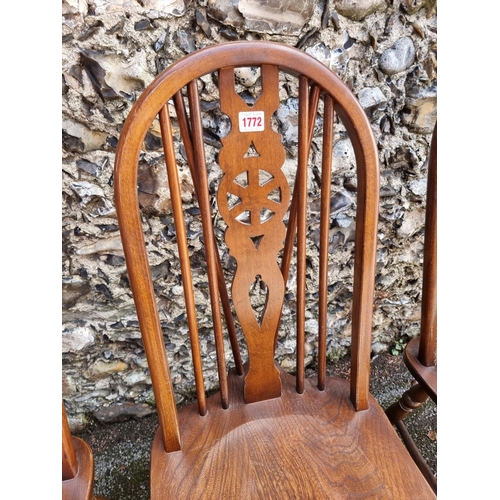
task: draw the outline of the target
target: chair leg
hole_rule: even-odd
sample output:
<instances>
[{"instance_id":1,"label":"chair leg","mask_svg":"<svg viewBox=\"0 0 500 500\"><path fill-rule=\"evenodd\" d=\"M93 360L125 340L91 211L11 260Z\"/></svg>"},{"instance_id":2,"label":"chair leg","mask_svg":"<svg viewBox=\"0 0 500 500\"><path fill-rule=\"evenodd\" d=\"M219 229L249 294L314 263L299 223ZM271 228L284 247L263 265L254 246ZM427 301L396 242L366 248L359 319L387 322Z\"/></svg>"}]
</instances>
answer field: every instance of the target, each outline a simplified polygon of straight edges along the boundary
<instances>
[{"instance_id":1,"label":"chair leg","mask_svg":"<svg viewBox=\"0 0 500 500\"><path fill-rule=\"evenodd\" d=\"M397 421L405 418L408 413L418 408L428 399L428 395L417 382L414 382L410 389L406 391L400 399L400 400L393 404L386 410L386 414L393 425Z\"/></svg>"},{"instance_id":2,"label":"chair leg","mask_svg":"<svg viewBox=\"0 0 500 500\"><path fill-rule=\"evenodd\" d=\"M403 421L398 419L394 424L398 431L403 441L415 463L435 493L437 493L437 480L432 470L427 463L416 446Z\"/></svg>"},{"instance_id":3,"label":"chair leg","mask_svg":"<svg viewBox=\"0 0 500 500\"><path fill-rule=\"evenodd\" d=\"M390 421L397 429L402 439L414 461L435 493L437 493L437 481L432 471L416 446L403 421L407 414L418 408L428 399L428 395L415 380L410 389L405 392L401 398L386 410L386 414Z\"/></svg>"}]
</instances>

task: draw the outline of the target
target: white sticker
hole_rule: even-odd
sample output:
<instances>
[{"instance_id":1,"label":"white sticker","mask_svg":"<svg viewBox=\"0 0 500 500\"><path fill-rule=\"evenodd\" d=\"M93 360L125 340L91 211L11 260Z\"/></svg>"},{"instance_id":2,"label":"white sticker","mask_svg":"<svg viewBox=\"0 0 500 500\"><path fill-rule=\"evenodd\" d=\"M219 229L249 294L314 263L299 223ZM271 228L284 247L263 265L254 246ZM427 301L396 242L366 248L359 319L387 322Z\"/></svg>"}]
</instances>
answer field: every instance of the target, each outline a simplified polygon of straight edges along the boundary
<instances>
[{"instance_id":1,"label":"white sticker","mask_svg":"<svg viewBox=\"0 0 500 500\"><path fill-rule=\"evenodd\" d=\"M250 111L248 112L239 112L239 132L245 132L264 131L264 111Z\"/></svg>"}]
</instances>

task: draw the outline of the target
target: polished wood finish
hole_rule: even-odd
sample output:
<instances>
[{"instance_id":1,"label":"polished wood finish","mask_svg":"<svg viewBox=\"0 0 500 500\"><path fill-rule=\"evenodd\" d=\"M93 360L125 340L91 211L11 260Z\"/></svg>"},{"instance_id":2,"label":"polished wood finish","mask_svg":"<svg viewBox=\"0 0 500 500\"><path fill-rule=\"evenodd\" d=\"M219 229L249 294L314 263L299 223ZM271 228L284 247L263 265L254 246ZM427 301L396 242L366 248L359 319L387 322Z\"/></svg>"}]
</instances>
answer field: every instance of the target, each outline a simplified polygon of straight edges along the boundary
<instances>
[{"instance_id":1,"label":"polished wood finish","mask_svg":"<svg viewBox=\"0 0 500 500\"><path fill-rule=\"evenodd\" d=\"M437 404L437 365L426 366L421 363L417 355L421 352L422 337L411 340L406 347L403 356L406 365L413 376L423 388L431 399Z\"/></svg>"},{"instance_id":2,"label":"polished wood finish","mask_svg":"<svg viewBox=\"0 0 500 500\"><path fill-rule=\"evenodd\" d=\"M406 347L403 354L404 361L408 369L415 379L414 385L402 395L401 399L390 406L386 411L388 417L398 430L411 455L431 486L433 490L437 492L437 481L432 471L420 453L404 423L404 418L412 411L420 407L429 397L437 404L437 245L437 122L434 128L432 137L429 157L424 244L424 254L420 336L411 340Z\"/></svg>"},{"instance_id":3,"label":"polished wood finish","mask_svg":"<svg viewBox=\"0 0 500 500\"><path fill-rule=\"evenodd\" d=\"M69 425L64 405L64 402L62 405L62 479L63 481L74 478L78 472L78 465L70 431Z\"/></svg>"},{"instance_id":4,"label":"polished wood finish","mask_svg":"<svg viewBox=\"0 0 500 500\"><path fill-rule=\"evenodd\" d=\"M437 345L437 122L432 133L428 170L427 201L425 228L425 235L422 300L421 337L418 352L418 360L422 366L429 367L437 365L437 355L436 351Z\"/></svg>"},{"instance_id":5,"label":"polished wood finish","mask_svg":"<svg viewBox=\"0 0 500 500\"><path fill-rule=\"evenodd\" d=\"M63 401L62 406L62 500L107 500L103 497L93 497L94 475L94 462L92 452L88 444L81 439L71 435Z\"/></svg>"},{"instance_id":6,"label":"polished wood finish","mask_svg":"<svg viewBox=\"0 0 500 500\"><path fill-rule=\"evenodd\" d=\"M209 399L207 417L199 417L195 404L179 409L179 418L183 433L183 452L164 453L160 433L156 435L152 449L151 480L151 499L282 499L287 500L360 499L426 499L435 497L425 481L419 474L399 438L389 424L382 409L369 394L369 410L356 412L351 404L349 381L327 377L325 391L318 391L315 379L305 379L304 394L297 394L294 377L282 372L282 397L248 405L242 397L243 379L230 370L229 381L231 398L228 410L221 410L219 396Z\"/></svg>"},{"instance_id":7,"label":"polished wood finish","mask_svg":"<svg viewBox=\"0 0 500 500\"><path fill-rule=\"evenodd\" d=\"M222 68L219 72L219 87L221 111L229 117L233 126L230 133L222 139L223 146L220 152L218 161L224 173L219 189L217 200L220 213L227 225L225 240L231 255L236 259L237 265L231 288L234 307L247 342L249 353L249 365L245 380L245 398L248 403L281 396L281 386L279 374L274 363L274 333L277 329L283 303L285 284L277 259L278 252L282 249L286 234L286 227L282 221L288 208L289 192L287 180L281 169L285 159L285 151L281 143L281 136L270 127L270 118L279 106L278 86L279 82L279 72L276 66L262 65L262 93L251 110L256 113L261 112L266 119L264 131L240 133L237 128L239 113L248 111L249 107L235 92L234 67ZM257 320L248 292L258 275L267 287L267 302L261 317ZM245 156L252 144L259 156ZM228 194L239 199L235 205L229 206ZM279 191L281 201L268 198L275 191ZM267 220L261 212L267 209L273 214ZM243 220L238 219L243 215L247 217Z\"/></svg>"},{"instance_id":8,"label":"polished wood finish","mask_svg":"<svg viewBox=\"0 0 500 500\"><path fill-rule=\"evenodd\" d=\"M126 261L154 389L160 424L153 446L151 461L151 495L152 499L177 498L435 498L383 412L369 392L369 374L379 192L378 149L364 111L346 85L324 65L294 47L268 42L233 42L207 48L188 55L162 72L138 99L124 125L117 149L114 178L116 206ZM307 207L308 162L319 99L323 99L322 218L320 225L319 331L318 353L326 359L329 207L335 115L342 120L355 151L358 181L352 317L352 368L350 382L326 377L326 360L320 359L317 382L304 378L305 298L312 284L306 281ZM198 398L198 402L177 411L147 259L137 193L137 163L145 135L157 115L160 120L174 221L183 277ZM176 173L170 113L167 103L173 101L201 214L220 384L220 393L205 399L192 287L179 184ZM213 73L219 86L220 110L231 119L231 130L223 139L217 161L223 173L216 197L218 211L226 225L225 242L237 265L231 283L231 302L224 292L223 272L212 225L212 202L209 193L197 77ZM282 167L286 157L280 136L272 127L271 117L279 107L279 72L299 78L298 157L292 197ZM273 359L294 243L296 250L297 283L296 298L296 376L285 374ZM252 107L248 106L235 91L235 71L239 67L260 67L262 92ZM240 365L231 305L248 346L248 360ZM225 321L237 368L226 374L222 317ZM267 293L264 308L257 314L250 297L252 287L259 283ZM263 130L241 130L239 119L249 112L261 117Z\"/></svg>"}]
</instances>

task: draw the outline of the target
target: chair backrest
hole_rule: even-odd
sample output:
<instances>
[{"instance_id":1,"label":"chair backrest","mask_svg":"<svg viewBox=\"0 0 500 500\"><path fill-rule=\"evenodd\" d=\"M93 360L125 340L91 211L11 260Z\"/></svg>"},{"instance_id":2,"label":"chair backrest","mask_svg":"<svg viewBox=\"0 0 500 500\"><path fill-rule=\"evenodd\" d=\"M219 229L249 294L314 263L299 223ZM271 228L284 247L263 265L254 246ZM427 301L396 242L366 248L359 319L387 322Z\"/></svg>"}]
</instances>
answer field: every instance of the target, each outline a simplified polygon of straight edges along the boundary
<instances>
[{"instance_id":1,"label":"chair backrest","mask_svg":"<svg viewBox=\"0 0 500 500\"><path fill-rule=\"evenodd\" d=\"M298 49L271 42L233 42L203 49L188 55L162 72L137 100L122 129L116 156L114 180L116 206L129 276L151 375L165 450L172 451L180 449L179 427L168 363L145 246L137 191L138 161L145 137L156 117L160 124L177 241L194 369L199 413L205 415L206 407L200 343L198 337L197 313L175 153L174 128L180 131L201 214L222 406L228 407L228 395L221 306L238 373L246 372L244 400L248 403L278 397L281 390L280 377L274 361L277 336L292 255L296 255L296 333L296 388L300 394L304 389L304 359L307 256L306 251L308 200L308 163L317 113L323 115L320 220L318 307L318 388L324 388L326 372L326 349L329 235L331 224L332 153L334 137L334 123L347 132L355 153L357 180L356 228L353 285L351 358L351 402L358 411L368 408L370 354L379 193L379 173L377 149L367 117L354 95L340 79L321 63ZM212 196L206 171L219 167L207 165L198 86L200 77L211 74L218 85L220 112L228 116L231 124L230 132L223 138L217 161L222 173L216 196ZM273 117L280 105L280 84L284 74L298 79L298 158L291 190L282 168L286 157L284 145L273 124ZM213 225L215 203L226 227L225 241L236 266L229 298ZM261 95L250 107L235 90L235 68L252 68L260 71ZM263 311L256 312L249 289L260 281L267 295ZM237 329L242 329L248 349L248 363L243 365L238 345Z\"/></svg>"},{"instance_id":2,"label":"chair backrest","mask_svg":"<svg viewBox=\"0 0 500 500\"><path fill-rule=\"evenodd\" d=\"M428 166L425 230L424 239L424 252L421 327L418 360L425 367L437 365L437 121L432 135Z\"/></svg>"}]
</instances>

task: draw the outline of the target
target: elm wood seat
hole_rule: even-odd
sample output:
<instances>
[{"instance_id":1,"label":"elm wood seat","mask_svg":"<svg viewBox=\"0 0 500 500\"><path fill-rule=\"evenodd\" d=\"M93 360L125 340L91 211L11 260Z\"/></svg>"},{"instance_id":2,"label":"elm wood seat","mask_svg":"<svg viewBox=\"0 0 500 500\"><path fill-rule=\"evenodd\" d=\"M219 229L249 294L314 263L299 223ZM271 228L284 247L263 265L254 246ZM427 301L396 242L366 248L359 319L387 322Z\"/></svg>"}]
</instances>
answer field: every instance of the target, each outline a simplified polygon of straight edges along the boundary
<instances>
[{"instance_id":1,"label":"elm wood seat","mask_svg":"<svg viewBox=\"0 0 500 500\"><path fill-rule=\"evenodd\" d=\"M94 461L91 449L85 441L75 436L71 435L63 401L62 408L62 500L107 500L102 497L93 497L94 475Z\"/></svg>"},{"instance_id":2,"label":"elm wood seat","mask_svg":"<svg viewBox=\"0 0 500 500\"><path fill-rule=\"evenodd\" d=\"M415 380L411 388L407 390L399 400L386 409L386 413L398 430L410 453L433 489L437 491L437 482L436 478L415 444L403 420L412 411L420 407L429 397L437 404L437 245L437 122L433 131L431 143L428 168L428 178L426 204L426 214L424 240L424 253L420 336L411 340L406 347L403 354L404 362Z\"/></svg>"},{"instance_id":3,"label":"elm wood seat","mask_svg":"<svg viewBox=\"0 0 500 500\"><path fill-rule=\"evenodd\" d=\"M234 499L409 498L436 498L381 408L369 393L369 373L379 191L377 148L365 113L352 93L330 70L298 49L270 42L232 42L194 52L171 65L152 82L134 105L122 129L116 156L114 177L116 208L129 276L153 384L160 425L152 446L150 486L151 499ZM138 161L145 136L157 116L161 130L183 286L192 355L197 402L177 410L145 244L137 188ZM357 197L352 316L351 369L350 382L326 377L329 231L333 220L330 215L334 126L348 133L357 159ZM206 398L195 299L178 171L174 135L181 136L201 215L220 390L215 396ZM317 114L323 118L322 146L320 247L317 267L318 349L318 375L315 380L305 379L306 266L309 156ZM228 115L232 129L223 139L217 162L222 172L216 195L211 196L206 170L217 167L206 162L197 78L210 74L218 85L221 113ZM280 75L297 78L299 104L297 162L292 189L281 169L287 157L279 134L272 128L272 118L279 106ZM295 246L296 264L296 348L295 376L280 370L274 359L286 287ZM251 108L235 92L235 67L259 68L262 91ZM213 222L222 219L225 225L225 243L236 264L229 296ZM255 284L263 282L266 295L263 310L257 310L250 292ZM223 318L235 365L227 372L224 344ZM243 363L238 341L240 330L246 342L249 358ZM314 286L307 281L308 295Z\"/></svg>"},{"instance_id":4,"label":"elm wood seat","mask_svg":"<svg viewBox=\"0 0 500 500\"><path fill-rule=\"evenodd\" d=\"M370 394L368 410L355 412L349 398L349 381L327 377L325 391L318 391L315 379L305 379L305 389L303 395L296 393L294 377L281 371L283 396L261 402L248 404L243 399L243 378L232 369L229 375L230 410L222 409L218 395L208 401L208 415L201 418L195 405L179 409L179 422L182 429L182 451L165 454L160 433L156 434L152 448L151 478L158 484L150 486L157 492L156 498L183 498L198 499L213 498L242 499L297 499L394 498L433 498L422 485L422 479L408 461L407 451L401 448L401 441L388 425L382 410Z\"/></svg>"}]
</instances>

